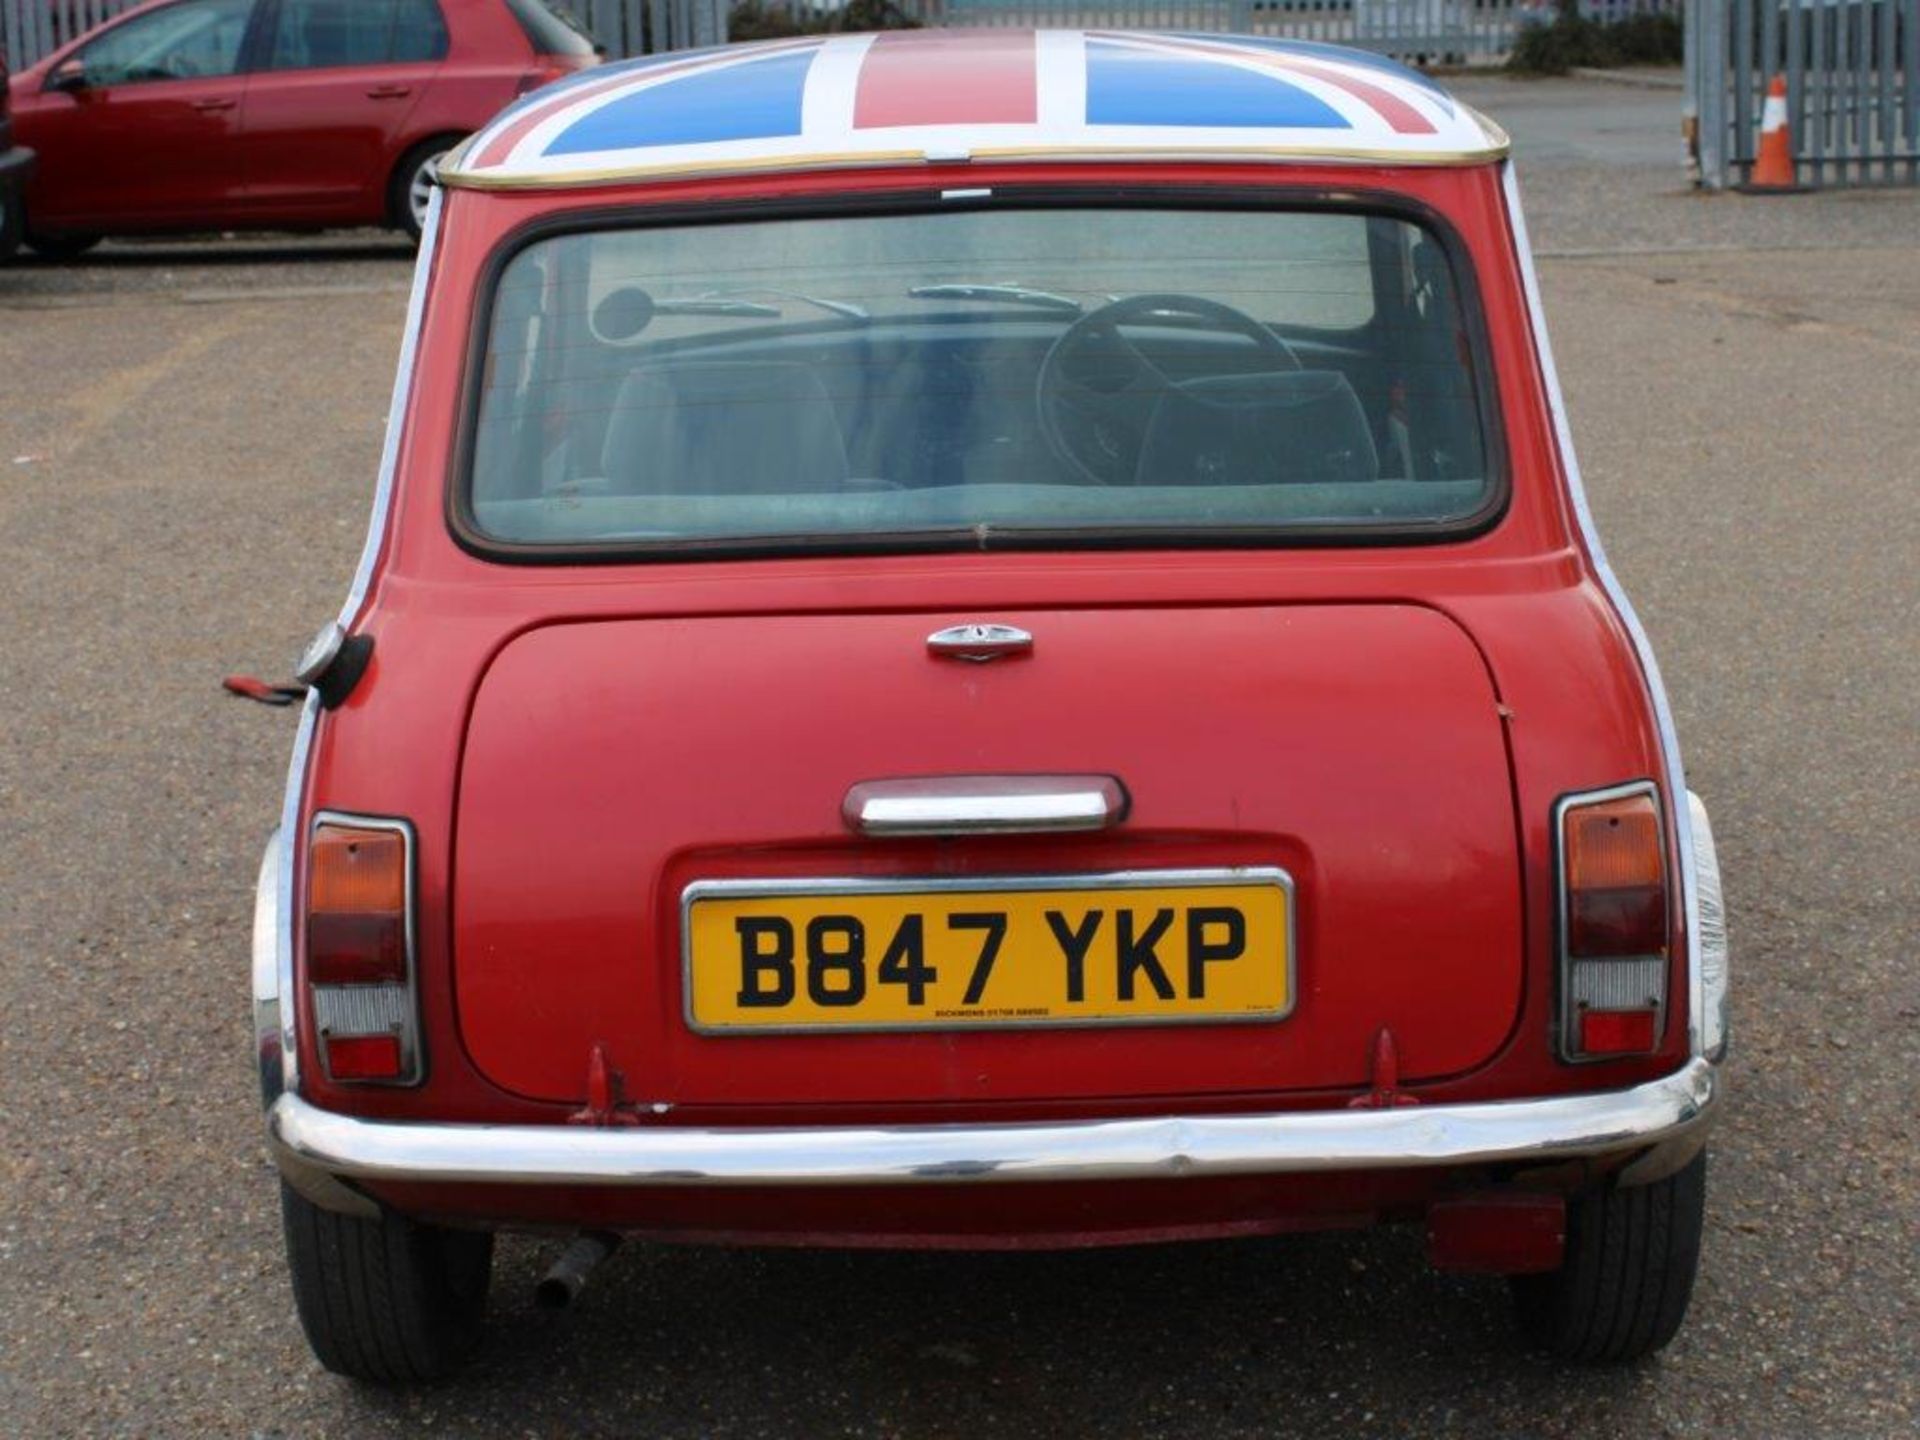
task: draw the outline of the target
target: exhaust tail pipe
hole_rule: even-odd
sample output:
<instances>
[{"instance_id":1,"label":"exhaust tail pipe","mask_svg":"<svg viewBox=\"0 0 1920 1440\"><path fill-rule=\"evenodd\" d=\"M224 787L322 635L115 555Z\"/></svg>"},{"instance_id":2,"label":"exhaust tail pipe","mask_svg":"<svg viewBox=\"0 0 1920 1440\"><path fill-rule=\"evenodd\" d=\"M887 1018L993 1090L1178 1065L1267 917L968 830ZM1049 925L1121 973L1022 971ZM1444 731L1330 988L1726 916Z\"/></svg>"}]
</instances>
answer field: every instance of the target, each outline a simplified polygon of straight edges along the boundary
<instances>
[{"instance_id":1,"label":"exhaust tail pipe","mask_svg":"<svg viewBox=\"0 0 1920 1440\"><path fill-rule=\"evenodd\" d=\"M553 1264L535 1287L535 1301L540 1308L552 1311L564 1310L574 1301L595 1269L620 1243L620 1236L608 1232L589 1231L579 1234Z\"/></svg>"}]
</instances>

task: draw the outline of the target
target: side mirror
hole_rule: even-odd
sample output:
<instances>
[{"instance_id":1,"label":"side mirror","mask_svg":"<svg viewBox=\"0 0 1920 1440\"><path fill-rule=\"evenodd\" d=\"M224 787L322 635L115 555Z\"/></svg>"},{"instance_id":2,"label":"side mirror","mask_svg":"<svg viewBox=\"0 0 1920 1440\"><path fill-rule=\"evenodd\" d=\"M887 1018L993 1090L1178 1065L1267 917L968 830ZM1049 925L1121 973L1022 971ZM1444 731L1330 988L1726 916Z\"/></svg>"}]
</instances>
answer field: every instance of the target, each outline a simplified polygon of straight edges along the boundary
<instances>
[{"instance_id":1,"label":"side mirror","mask_svg":"<svg viewBox=\"0 0 1920 1440\"><path fill-rule=\"evenodd\" d=\"M43 86L46 91L72 93L86 89L89 83L84 62L77 57L63 62L52 70Z\"/></svg>"}]
</instances>

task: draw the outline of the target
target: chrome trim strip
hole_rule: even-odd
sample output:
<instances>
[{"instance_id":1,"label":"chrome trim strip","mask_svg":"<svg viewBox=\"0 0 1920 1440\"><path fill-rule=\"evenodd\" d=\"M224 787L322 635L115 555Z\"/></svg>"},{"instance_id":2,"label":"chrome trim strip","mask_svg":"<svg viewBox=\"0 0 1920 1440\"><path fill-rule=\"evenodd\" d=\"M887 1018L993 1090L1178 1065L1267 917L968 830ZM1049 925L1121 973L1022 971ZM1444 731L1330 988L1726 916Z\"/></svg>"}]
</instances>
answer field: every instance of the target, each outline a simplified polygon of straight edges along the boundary
<instances>
[{"instance_id":1,"label":"chrome trim strip","mask_svg":"<svg viewBox=\"0 0 1920 1440\"><path fill-rule=\"evenodd\" d=\"M864 835L878 837L997 834L1031 832L1079 832L1103 829L1120 823L1128 807L1128 795L1117 777L1102 775L961 775L861 781L848 788L842 814L850 828Z\"/></svg>"},{"instance_id":2,"label":"chrome trim strip","mask_svg":"<svg viewBox=\"0 0 1920 1440\"><path fill-rule=\"evenodd\" d=\"M698 1034L745 1038L800 1034L946 1033L995 1030L1046 1030L1181 1025L1271 1024L1290 1018L1298 1000L1296 892L1291 874L1277 866L1203 869L1180 869L984 877L829 878L713 880L692 882L682 893L680 912L682 1012L686 1027ZM711 1025L698 1021L693 1010L691 909L700 898L735 897L936 894L1185 887L1215 887L1265 884L1280 889L1285 901L1285 1005L1281 1009L1252 1013L1063 1019L1059 1018L873 1024Z\"/></svg>"},{"instance_id":3,"label":"chrome trim strip","mask_svg":"<svg viewBox=\"0 0 1920 1440\"><path fill-rule=\"evenodd\" d=\"M1502 161L1503 188L1539 361L1548 394L1554 430L1575 515L1596 576L1627 631L1640 662L1654 712L1663 751L1668 802L1662 810L1674 820L1684 906L1689 983L1688 1029L1691 1054L1705 1054L1703 1027L1704 989L1699 940L1700 916L1695 850L1691 827L1677 822L1687 789L1677 731L1657 660L1645 631L1607 557L1588 502L1572 440L1565 402L1552 353L1513 161Z\"/></svg>"},{"instance_id":4,"label":"chrome trim strip","mask_svg":"<svg viewBox=\"0 0 1920 1440\"><path fill-rule=\"evenodd\" d=\"M1285 146L1070 144L1010 146L968 146L964 157L974 162L1146 163L1388 165L1427 168L1457 168L1500 161L1510 152L1510 140L1505 131L1488 117L1456 100L1483 131L1484 146L1451 150L1299 144ZM624 183L796 172L924 167L930 169L952 163L951 155L917 147L892 150L853 151L648 164L642 161L556 173L465 169L465 152L451 154L437 176L443 187L480 190L565 190Z\"/></svg>"},{"instance_id":5,"label":"chrome trim strip","mask_svg":"<svg viewBox=\"0 0 1920 1440\"><path fill-rule=\"evenodd\" d=\"M436 251L443 195L437 186L430 200L418 250L366 542L337 619L343 630L351 631L367 595L375 563L382 548L389 519L400 433L408 405L430 273ZM276 1005L280 1027L280 1053L283 1090L297 1095L300 1089L294 968L295 863L301 846L291 840L300 834L301 811L310 753L320 707L317 693L310 690L304 703L292 747L278 830L281 841L277 863Z\"/></svg>"},{"instance_id":6,"label":"chrome trim strip","mask_svg":"<svg viewBox=\"0 0 1920 1440\"><path fill-rule=\"evenodd\" d=\"M380 461L367 538L337 621L350 634L366 597L389 524L399 446L410 399L417 350L440 225L443 191L436 185L431 198L418 249Z\"/></svg>"},{"instance_id":7,"label":"chrome trim strip","mask_svg":"<svg viewBox=\"0 0 1920 1440\"><path fill-rule=\"evenodd\" d=\"M310 749L320 705L317 692L309 689L301 711L295 735L277 835L276 909L278 920L275 938L276 1008L280 1030L279 1051L282 1070L282 1088L293 1095L301 1092L295 995L293 918L296 904L295 855L302 848L291 839L299 833L300 815Z\"/></svg>"},{"instance_id":8,"label":"chrome trim strip","mask_svg":"<svg viewBox=\"0 0 1920 1440\"><path fill-rule=\"evenodd\" d=\"M643 1187L862 1185L1116 1181L1255 1174L1291 1174L1555 1161L1574 1157L1631 1154L1688 1140L1709 1116L1717 1085L1717 1068L1697 1058L1672 1074L1630 1089L1528 1100L1468 1104L1037 1123L822 1128L429 1124L359 1119L322 1110L288 1093L275 1102L267 1120L275 1159L289 1173L388 1183Z\"/></svg>"},{"instance_id":9,"label":"chrome trim strip","mask_svg":"<svg viewBox=\"0 0 1920 1440\"><path fill-rule=\"evenodd\" d=\"M1639 780L1619 785L1561 796L1553 805L1551 844L1553 857L1555 990L1557 1058L1567 1064L1601 1063L1621 1058L1613 1055L1580 1055L1575 1010L1571 997L1573 959L1569 952L1569 890L1566 871L1565 830L1566 815L1570 809L1640 795L1651 796L1663 836L1666 830L1665 809L1657 786L1652 780ZM1669 958L1661 957L1658 1013L1656 1021L1656 1045L1664 1038L1668 1007L1666 1003ZM1661 870L1663 885L1667 878L1666 856L1663 849Z\"/></svg>"}]
</instances>

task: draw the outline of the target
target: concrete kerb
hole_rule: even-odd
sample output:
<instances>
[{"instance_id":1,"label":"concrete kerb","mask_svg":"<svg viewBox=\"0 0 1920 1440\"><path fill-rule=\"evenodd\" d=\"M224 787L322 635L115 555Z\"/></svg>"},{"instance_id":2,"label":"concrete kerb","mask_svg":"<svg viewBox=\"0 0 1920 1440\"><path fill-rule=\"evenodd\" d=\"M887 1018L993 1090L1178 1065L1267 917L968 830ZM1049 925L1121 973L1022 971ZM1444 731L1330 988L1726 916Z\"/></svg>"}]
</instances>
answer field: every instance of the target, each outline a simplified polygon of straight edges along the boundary
<instances>
[{"instance_id":1,"label":"concrete kerb","mask_svg":"<svg viewBox=\"0 0 1920 1440\"><path fill-rule=\"evenodd\" d=\"M1643 67L1616 69L1589 67L1575 67L1569 72L1573 77L1584 80L1648 90L1684 93L1685 85L1684 72L1679 68L1651 68Z\"/></svg>"}]
</instances>

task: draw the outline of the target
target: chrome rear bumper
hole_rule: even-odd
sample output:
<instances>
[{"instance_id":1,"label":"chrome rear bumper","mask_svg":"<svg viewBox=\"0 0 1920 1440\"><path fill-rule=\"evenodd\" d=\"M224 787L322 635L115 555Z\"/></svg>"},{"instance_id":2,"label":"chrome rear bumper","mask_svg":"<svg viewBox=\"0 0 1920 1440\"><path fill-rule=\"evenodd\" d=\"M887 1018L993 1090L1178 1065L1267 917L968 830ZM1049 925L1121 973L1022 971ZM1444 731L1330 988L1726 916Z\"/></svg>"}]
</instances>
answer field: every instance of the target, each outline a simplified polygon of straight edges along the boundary
<instances>
[{"instance_id":1,"label":"chrome rear bumper","mask_svg":"<svg viewBox=\"0 0 1920 1440\"><path fill-rule=\"evenodd\" d=\"M1700 1146L1716 1093L1717 1066L1698 1058L1672 1074L1630 1089L1530 1100L1377 1109L1163 1117L1045 1123L852 1127L517 1126L370 1121L319 1109L289 1092L277 1097L267 1115L275 1161L295 1188L328 1208L367 1214L374 1207L350 1182L598 1187L756 1187L1124 1181L1203 1176L1316 1173L1556 1161L1576 1157L1631 1157L1628 1182L1654 1180L1685 1163Z\"/></svg>"}]
</instances>

